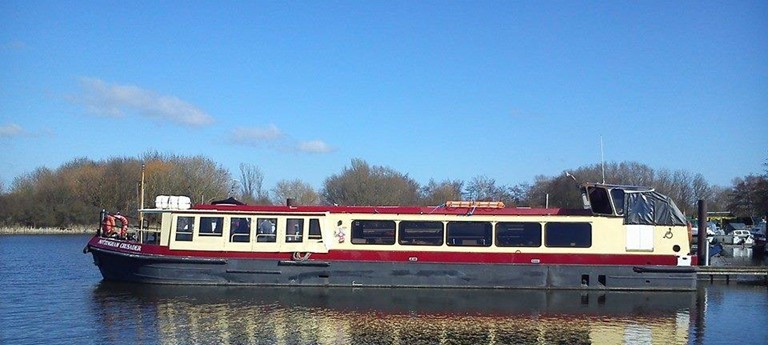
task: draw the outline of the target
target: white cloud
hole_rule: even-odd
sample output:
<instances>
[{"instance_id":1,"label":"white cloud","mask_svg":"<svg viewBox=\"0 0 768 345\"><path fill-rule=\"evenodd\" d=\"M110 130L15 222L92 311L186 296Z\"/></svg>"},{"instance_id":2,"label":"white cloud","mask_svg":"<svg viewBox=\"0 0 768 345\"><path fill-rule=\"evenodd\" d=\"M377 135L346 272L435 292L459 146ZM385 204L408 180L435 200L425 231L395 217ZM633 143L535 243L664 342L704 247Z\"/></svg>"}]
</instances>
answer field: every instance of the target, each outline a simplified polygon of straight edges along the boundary
<instances>
[{"instance_id":1,"label":"white cloud","mask_svg":"<svg viewBox=\"0 0 768 345\"><path fill-rule=\"evenodd\" d=\"M25 134L25 132L22 127L16 124L12 123L4 125L0 125L0 138L8 138L20 136Z\"/></svg>"},{"instance_id":2,"label":"white cloud","mask_svg":"<svg viewBox=\"0 0 768 345\"><path fill-rule=\"evenodd\" d=\"M282 139L284 136L280 130L274 125L270 125L264 128L252 127L241 127L237 128L232 131L232 142L238 144L252 146L259 146L269 142L273 142Z\"/></svg>"},{"instance_id":3,"label":"white cloud","mask_svg":"<svg viewBox=\"0 0 768 345\"><path fill-rule=\"evenodd\" d=\"M0 50L5 51L22 51L26 49L27 47L26 43L22 41L16 40L12 40L14 41L10 41L0 44Z\"/></svg>"},{"instance_id":4,"label":"white cloud","mask_svg":"<svg viewBox=\"0 0 768 345\"><path fill-rule=\"evenodd\" d=\"M298 150L302 152L311 153L328 153L334 150L331 146L324 142L320 140L312 140L314 141L301 142L298 146Z\"/></svg>"},{"instance_id":5,"label":"white cloud","mask_svg":"<svg viewBox=\"0 0 768 345\"><path fill-rule=\"evenodd\" d=\"M71 97L72 101L82 105L91 113L103 116L118 117L135 112L144 116L161 120L166 120L188 126L203 126L213 123L213 118L205 112L197 107L174 96L163 95L132 85L109 84L99 79L91 78L81 78L80 83L83 93Z\"/></svg>"},{"instance_id":6,"label":"white cloud","mask_svg":"<svg viewBox=\"0 0 768 345\"><path fill-rule=\"evenodd\" d=\"M328 153L334 151L334 148L320 140L316 140L296 143L297 142L286 135L273 123L265 127L241 127L233 129L230 136L230 142L234 144L257 147L265 147L279 151L286 152L321 153Z\"/></svg>"}]
</instances>

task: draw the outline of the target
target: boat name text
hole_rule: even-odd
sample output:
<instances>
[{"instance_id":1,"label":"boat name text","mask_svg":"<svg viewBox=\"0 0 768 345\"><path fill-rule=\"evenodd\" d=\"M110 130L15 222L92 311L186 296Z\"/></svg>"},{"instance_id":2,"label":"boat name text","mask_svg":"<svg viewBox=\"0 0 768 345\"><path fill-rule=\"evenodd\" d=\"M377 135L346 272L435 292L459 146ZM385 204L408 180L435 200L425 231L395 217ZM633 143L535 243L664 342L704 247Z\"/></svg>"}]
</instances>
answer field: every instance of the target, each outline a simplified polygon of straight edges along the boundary
<instances>
[{"instance_id":1,"label":"boat name text","mask_svg":"<svg viewBox=\"0 0 768 345\"><path fill-rule=\"evenodd\" d=\"M98 244L116 248L129 250L134 251L141 251L141 245L126 243L122 243L105 239L100 239L98 243Z\"/></svg>"}]
</instances>

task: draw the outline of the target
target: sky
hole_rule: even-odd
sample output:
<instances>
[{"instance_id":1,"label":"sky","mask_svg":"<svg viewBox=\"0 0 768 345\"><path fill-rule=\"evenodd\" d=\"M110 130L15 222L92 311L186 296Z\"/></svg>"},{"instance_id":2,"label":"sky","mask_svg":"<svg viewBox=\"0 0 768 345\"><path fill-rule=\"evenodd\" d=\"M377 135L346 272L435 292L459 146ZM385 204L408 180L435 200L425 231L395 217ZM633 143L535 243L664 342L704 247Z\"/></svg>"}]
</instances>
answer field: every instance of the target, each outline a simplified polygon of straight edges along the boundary
<instances>
[{"instance_id":1,"label":"sky","mask_svg":"<svg viewBox=\"0 0 768 345\"><path fill-rule=\"evenodd\" d=\"M138 157L150 151L186 156L205 156L237 176L241 162L257 166L264 174L264 187L271 188L279 181L299 179L319 189L327 177L341 173L356 158L403 173L421 183L486 176L505 186L532 182L536 175L556 176L567 170L593 164L632 161L657 169L682 170L703 175L710 184L730 186L733 178L765 173L768 160L768 1L108 1L26 1L0 0L0 180L8 190L15 179L42 167L54 169L77 158L104 160L114 157Z\"/></svg>"}]
</instances>

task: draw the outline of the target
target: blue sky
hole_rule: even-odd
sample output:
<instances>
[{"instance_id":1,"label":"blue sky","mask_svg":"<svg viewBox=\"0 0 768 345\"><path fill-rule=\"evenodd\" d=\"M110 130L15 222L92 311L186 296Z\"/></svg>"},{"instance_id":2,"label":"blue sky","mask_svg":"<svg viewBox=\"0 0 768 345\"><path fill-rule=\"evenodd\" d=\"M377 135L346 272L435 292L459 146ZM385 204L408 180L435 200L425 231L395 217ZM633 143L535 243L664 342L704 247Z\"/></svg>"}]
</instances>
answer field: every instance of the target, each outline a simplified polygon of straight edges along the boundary
<instances>
[{"instance_id":1,"label":"blue sky","mask_svg":"<svg viewBox=\"0 0 768 345\"><path fill-rule=\"evenodd\" d=\"M355 157L408 174L420 183L485 175L506 186L531 181L535 175L557 175L568 169L600 162L602 137L606 162L635 161L657 168L702 173L709 183L728 186L733 178L763 172L768 155L768 2L764 1L148 1L4 1L0 2L0 178L8 188L14 178L44 166L54 169L75 158L137 157L150 150L173 154L207 156L237 175L240 162L256 165L264 172L267 189L281 179L301 179L320 189L325 178L338 173Z\"/></svg>"}]
</instances>

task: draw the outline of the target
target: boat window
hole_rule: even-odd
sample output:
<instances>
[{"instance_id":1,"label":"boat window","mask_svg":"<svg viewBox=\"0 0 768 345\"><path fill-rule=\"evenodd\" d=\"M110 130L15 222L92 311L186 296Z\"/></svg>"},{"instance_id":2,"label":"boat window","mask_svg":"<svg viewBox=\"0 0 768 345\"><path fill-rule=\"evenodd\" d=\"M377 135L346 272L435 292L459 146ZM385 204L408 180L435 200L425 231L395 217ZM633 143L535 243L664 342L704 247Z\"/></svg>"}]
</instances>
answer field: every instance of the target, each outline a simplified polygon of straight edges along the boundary
<instances>
[{"instance_id":1,"label":"boat window","mask_svg":"<svg viewBox=\"0 0 768 345\"><path fill-rule=\"evenodd\" d=\"M250 235L251 229L250 218L232 217L230 223L230 242L250 242Z\"/></svg>"},{"instance_id":2,"label":"boat window","mask_svg":"<svg viewBox=\"0 0 768 345\"><path fill-rule=\"evenodd\" d=\"M444 232L444 223L437 221L401 221L399 224L398 240L400 245L425 245L440 246L443 244Z\"/></svg>"},{"instance_id":3,"label":"boat window","mask_svg":"<svg viewBox=\"0 0 768 345\"><path fill-rule=\"evenodd\" d=\"M381 220L356 220L352 222L352 235L351 242L354 244L395 244L395 222L393 221Z\"/></svg>"},{"instance_id":4,"label":"boat window","mask_svg":"<svg viewBox=\"0 0 768 345\"><path fill-rule=\"evenodd\" d=\"M620 189L612 189L611 192L611 197L612 197L616 212L617 215L623 215L624 213L624 198L625 194L624 190Z\"/></svg>"},{"instance_id":5,"label":"boat window","mask_svg":"<svg viewBox=\"0 0 768 345\"><path fill-rule=\"evenodd\" d=\"M192 241L193 236L193 232L195 221L195 217L178 217L177 220L176 232L175 241Z\"/></svg>"},{"instance_id":6,"label":"boat window","mask_svg":"<svg viewBox=\"0 0 768 345\"><path fill-rule=\"evenodd\" d=\"M545 229L545 243L547 247L577 247L586 248L591 247L592 238L591 233L591 223L579 223L571 222L567 223L563 222L551 222L546 224Z\"/></svg>"},{"instance_id":7,"label":"boat window","mask_svg":"<svg viewBox=\"0 0 768 345\"><path fill-rule=\"evenodd\" d=\"M288 218L286 221L286 242L302 242L302 234L304 231L304 219L298 218Z\"/></svg>"},{"instance_id":8,"label":"boat window","mask_svg":"<svg viewBox=\"0 0 768 345\"><path fill-rule=\"evenodd\" d=\"M256 242L276 242L276 232L277 218L257 218L257 231Z\"/></svg>"},{"instance_id":9,"label":"boat window","mask_svg":"<svg viewBox=\"0 0 768 345\"><path fill-rule=\"evenodd\" d=\"M201 236L222 236L223 224L223 217L200 217L200 225L198 234Z\"/></svg>"},{"instance_id":10,"label":"boat window","mask_svg":"<svg viewBox=\"0 0 768 345\"><path fill-rule=\"evenodd\" d=\"M610 203L610 199L606 189L605 188L589 187L588 189L589 195L589 199L591 206L592 212L598 214L613 214L613 212Z\"/></svg>"},{"instance_id":11,"label":"boat window","mask_svg":"<svg viewBox=\"0 0 768 345\"><path fill-rule=\"evenodd\" d=\"M308 239L322 239L321 229L319 219L315 218L311 218L309 224L309 230Z\"/></svg>"},{"instance_id":12,"label":"boat window","mask_svg":"<svg viewBox=\"0 0 768 345\"><path fill-rule=\"evenodd\" d=\"M479 222L458 221L454 222L449 222L447 227L448 245L451 246L483 246L487 247L491 245L492 239L492 226L490 222Z\"/></svg>"},{"instance_id":13,"label":"boat window","mask_svg":"<svg viewBox=\"0 0 768 345\"><path fill-rule=\"evenodd\" d=\"M542 240L542 231L540 223L532 222L501 222L496 224L496 246L503 247L540 247Z\"/></svg>"}]
</instances>

